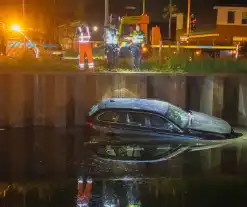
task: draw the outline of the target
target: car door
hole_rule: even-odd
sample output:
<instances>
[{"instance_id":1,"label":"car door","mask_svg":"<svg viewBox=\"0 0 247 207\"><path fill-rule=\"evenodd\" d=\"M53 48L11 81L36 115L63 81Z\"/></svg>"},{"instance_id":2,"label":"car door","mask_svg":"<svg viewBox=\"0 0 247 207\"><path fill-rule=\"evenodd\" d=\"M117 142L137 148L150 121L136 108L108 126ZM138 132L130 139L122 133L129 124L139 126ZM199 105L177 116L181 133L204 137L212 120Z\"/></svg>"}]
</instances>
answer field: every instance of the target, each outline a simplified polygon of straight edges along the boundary
<instances>
[{"instance_id":1,"label":"car door","mask_svg":"<svg viewBox=\"0 0 247 207\"><path fill-rule=\"evenodd\" d=\"M94 142L87 144L87 147L91 149L97 155L102 158L121 159L126 159L126 154L129 156L131 155L135 157L141 149L135 144L130 143L133 141L133 136L125 130L128 128L127 116L127 112L124 110L108 110L99 114L96 118L95 125L96 129L99 133L96 137ZM132 154L133 150L136 153Z\"/></svg>"},{"instance_id":2,"label":"car door","mask_svg":"<svg viewBox=\"0 0 247 207\"><path fill-rule=\"evenodd\" d=\"M146 113L142 112L138 112L133 110L134 111L126 111L126 124L125 122L122 126L121 140L128 144L133 143L131 144L140 143L147 143L147 145L151 138L149 134L150 133L150 129L148 125L148 117Z\"/></svg>"},{"instance_id":3,"label":"car door","mask_svg":"<svg viewBox=\"0 0 247 207\"><path fill-rule=\"evenodd\" d=\"M164 117L154 114L150 114L149 117L150 136L152 137L153 142L159 144L157 143L176 144L174 145L180 144L187 145L191 145L192 142L196 141L195 137L185 134L183 130L179 128Z\"/></svg>"},{"instance_id":4,"label":"car door","mask_svg":"<svg viewBox=\"0 0 247 207\"><path fill-rule=\"evenodd\" d=\"M99 114L96 118L96 124L95 122L96 131L98 131L98 134L96 139L102 143L105 142L115 142L120 140L121 136L123 133L123 127L126 122L126 113L122 112L123 111L112 110L108 110Z\"/></svg>"},{"instance_id":5,"label":"car door","mask_svg":"<svg viewBox=\"0 0 247 207\"><path fill-rule=\"evenodd\" d=\"M123 162L157 162L165 160L175 156L187 150L188 146L181 145L179 142L175 143L173 141L177 139L171 139L172 135L164 136L164 126L165 122L161 120L157 120L162 123L153 122L156 120L151 120L151 115L145 112L125 111L117 112L115 115L106 114L103 116L99 117L100 122L100 126L104 132L104 137L107 137L106 141L102 142L99 144L90 147L98 157L98 159L109 160ZM158 124L163 127L163 128L158 130Z\"/></svg>"},{"instance_id":6,"label":"car door","mask_svg":"<svg viewBox=\"0 0 247 207\"><path fill-rule=\"evenodd\" d=\"M149 141L153 138L151 133L152 131L148 124L148 120L149 114L143 112L139 112L132 110L134 111L122 111L123 115L122 116L122 122L120 119L116 118L114 123L108 129L112 132L112 136L109 145L99 147L101 148L100 153L106 153L101 155L101 156L110 158L114 160L120 160L123 162L128 161L137 161L139 162L144 159L145 160L149 159L152 160L158 157L159 159L163 152L163 155L168 152L172 150L170 145L168 146L164 146L158 149L158 146L154 145ZM153 156L152 153L158 150L159 154ZM121 129L118 128L121 126Z\"/></svg>"},{"instance_id":7,"label":"car door","mask_svg":"<svg viewBox=\"0 0 247 207\"><path fill-rule=\"evenodd\" d=\"M177 128L164 119L158 116L150 114L151 113L132 111L128 111L126 116L127 122L126 124L122 126L123 131L122 132L121 137L128 143L134 143L145 144L149 145L152 143L158 144L167 142L169 145L169 143L174 141L173 137L177 135L176 133L177 133L176 129L178 130Z\"/></svg>"},{"instance_id":8,"label":"car door","mask_svg":"<svg viewBox=\"0 0 247 207\"><path fill-rule=\"evenodd\" d=\"M111 144L115 144L121 142L121 144L135 143L144 142L148 142L150 139L149 135L150 131L147 120L148 117L146 113L137 112L133 111L119 110L112 110L104 112L97 117L99 123L95 126L99 128L96 130L100 132L100 140L105 139L103 140L108 140Z\"/></svg>"}]
</instances>

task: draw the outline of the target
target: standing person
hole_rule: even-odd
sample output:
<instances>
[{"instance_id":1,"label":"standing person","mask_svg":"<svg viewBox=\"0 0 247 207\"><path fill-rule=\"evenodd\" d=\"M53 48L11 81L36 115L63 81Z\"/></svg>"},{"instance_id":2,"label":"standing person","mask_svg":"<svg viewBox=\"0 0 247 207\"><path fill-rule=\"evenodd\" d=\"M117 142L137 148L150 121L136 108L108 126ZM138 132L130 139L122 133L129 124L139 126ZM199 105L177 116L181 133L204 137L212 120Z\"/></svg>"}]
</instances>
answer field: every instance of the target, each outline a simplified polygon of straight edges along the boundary
<instances>
[{"instance_id":1,"label":"standing person","mask_svg":"<svg viewBox=\"0 0 247 207\"><path fill-rule=\"evenodd\" d=\"M132 44L131 51L133 59L133 63L132 64L133 68L139 68L141 64L142 55L141 51L142 47L142 44L144 44L146 40L145 34L141 29L140 24L139 26L137 23L136 28L132 33L131 35L132 39Z\"/></svg>"},{"instance_id":2,"label":"standing person","mask_svg":"<svg viewBox=\"0 0 247 207\"><path fill-rule=\"evenodd\" d=\"M141 207L141 203L139 199L140 195L139 187L136 181L132 182L134 183L129 183L129 187L127 193L128 206L126 207Z\"/></svg>"},{"instance_id":3,"label":"standing person","mask_svg":"<svg viewBox=\"0 0 247 207\"><path fill-rule=\"evenodd\" d=\"M89 203L92 196L92 178L90 177L87 178L85 190L83 187L84 183L83 184L83 179L84 178L80 177L78 179L78 188L77 203L77 207L89 207Z\"/></svg>"},{"instance_id":4,"label":"standing person","mask_svg":"<svg viewBox=\"0 0 247 207\"><path fill-rule=\"evenodd\" d=\"M106 48L107 62L108 63L107 66L109 70L114 69L116 68L118 63L119 47L119 36L117 28L116 30L116 25L117 23L115 18L111 20L111 23L109 28L106 28L105 35L104 39L105 39Z\"/></svg>"},{"instance_id":5,"label":"standing person","mask_svg":"<svg viewBox=\"0 0 247 207\"><path fill-rule=\"evenodd\" d=\"M107 183L103 181L104 185L103 183L103 207L120 207L120 202L118 197L114 190L114 183Z\"/></svg>"},{"instance_id":6,"label":"standing person","mask_svg":"<svg viewBox=\"0 0 247 207\"><path fill-rule=\"evenodd\" d=\"M93 57L92 50L92 45L90 41L91 37L90 30L89 32L89 27L85 25L80 26L82 27L78 27L79 41L79 53L80 57L79 64L80 67L83 71L85 68L85 54L86 54L88 61L88 66L91 71L95 70L94 69Z\"/></svg>"},{"instance_id":7,"label":"standing person","mask_svg":"<svg viewBox=\"0 0 247 207\"><path fill-rule=\"evenodd\" d=\"M120 203L118 197L114 194L112 195L110 196L112 197L104 198L103 207L120 207Z\"/></svg>"}]
</instances>

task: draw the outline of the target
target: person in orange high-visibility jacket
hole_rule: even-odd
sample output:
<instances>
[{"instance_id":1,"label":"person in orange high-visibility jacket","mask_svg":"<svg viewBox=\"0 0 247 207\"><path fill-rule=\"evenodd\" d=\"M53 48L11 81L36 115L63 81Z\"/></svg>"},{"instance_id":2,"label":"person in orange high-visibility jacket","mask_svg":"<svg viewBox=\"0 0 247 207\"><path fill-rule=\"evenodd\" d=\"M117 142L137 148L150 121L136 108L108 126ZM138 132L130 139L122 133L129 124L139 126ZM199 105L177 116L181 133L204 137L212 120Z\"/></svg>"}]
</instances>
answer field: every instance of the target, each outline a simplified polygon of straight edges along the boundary
<instances>
[{"instance_id":1,"label":"person in orange high-visibility jacket","mask_svg":"<svg viewBox=\"0 0 247 207\"><path fill-rule=\"evenodd\" d=\"M78 188L77 203L77 207L89 207L89 203L92 195L92 178L90 177L87 178L85 190L84 191L83 184L84 186L83 179L81 176L79 179L78 177Z\"/></svg>"},{"instance_id":2,"label":"person in orange high-visibility jacket","mask_svg":"<svg viewBox=\"0 0 247 207\"><path fill-rule=\"evenodd\" d=\"M93 70L94 68L93 58L92 49L92 44L90 41L91 37L89 29L89 27L84 25L78 28L79 38L79 54L80 58L79 61L79 65L81 69L85 69L85 54L87 57L88 61L88 65L89 69Z\"/></svg>"}]
</instances>

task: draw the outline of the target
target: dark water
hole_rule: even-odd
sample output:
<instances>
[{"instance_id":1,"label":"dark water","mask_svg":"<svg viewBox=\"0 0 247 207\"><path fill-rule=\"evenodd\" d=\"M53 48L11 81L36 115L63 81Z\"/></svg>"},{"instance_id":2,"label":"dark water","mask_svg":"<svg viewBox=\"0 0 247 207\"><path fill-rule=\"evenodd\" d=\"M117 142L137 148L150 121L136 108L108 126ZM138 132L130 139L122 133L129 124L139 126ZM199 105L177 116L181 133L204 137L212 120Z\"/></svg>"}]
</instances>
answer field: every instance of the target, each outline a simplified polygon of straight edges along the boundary
<instances>
[{"instance_id":1,"label":"dark water","mask_svg":"<svg viewBox=\"0 0 247 207\"><path fill-rule=\"evenodd\" d=\"M91 157L89 151L83 147L82 129L65 129L29 128L0 131L0 198L0 206L26 206L64 206L69 207L76 206L77 184L77 177L91 175L93 179L91 206L103 206L102 201L111 200L114 194L120 201L120 206L125 207L131 198L141 201L142 206L156 207L170 206L247 206L247 148L244 140L239 141L232 145L223 149L215 149L198 152L184 153L167 161L150 164L119 163L102 161Z\"/></svg>"}]
</instances>

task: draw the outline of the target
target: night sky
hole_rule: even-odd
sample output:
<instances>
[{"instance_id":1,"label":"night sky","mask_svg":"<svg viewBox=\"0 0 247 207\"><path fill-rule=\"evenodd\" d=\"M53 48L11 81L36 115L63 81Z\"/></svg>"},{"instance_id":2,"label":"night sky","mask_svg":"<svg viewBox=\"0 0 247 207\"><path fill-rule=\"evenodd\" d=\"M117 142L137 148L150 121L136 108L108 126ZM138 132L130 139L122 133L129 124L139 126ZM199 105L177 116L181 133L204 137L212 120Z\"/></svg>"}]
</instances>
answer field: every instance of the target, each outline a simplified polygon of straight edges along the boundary
<instances>
[{"instance_id":1,"label":"night sky","mask_svg":"<svg viewBox=\"0 0 247 207\"><path fill-rule=\"evenodd\" d=\"M103 22L104 18L104 0L29 0L25 0L27 4L27 12L34 12L34 9L38 13L44 13L48 16L52 13L53 5L54 1L56 2L56 11L59 21L63 22L61 21L72 19L76 16L82 18L88 19L90 21L99 22L99 21ZM191 12L196 15L198 24L206 28L215 23L216 19L216 13L213 9L213 6L220 3L231 4L231 3L238 4L247 4L247 0L191 0L192 4ZM147 11L151 17L151 21L160 22L164 21L162 18L162 11L164 7L168 5L169 0L146 0L147 4ZM110 0L110 12L122 15L125 13L124 6L135 6L139 9L141 8L141 0ZM22 0L0 0L2 8L2 10L4 5L8 5L10 7L21 7ZM180 12L187 12L187 0L173 0L173 4L176 4ZM137 14L142 11L137 10Z\"/></svg>"}]
</instances>

